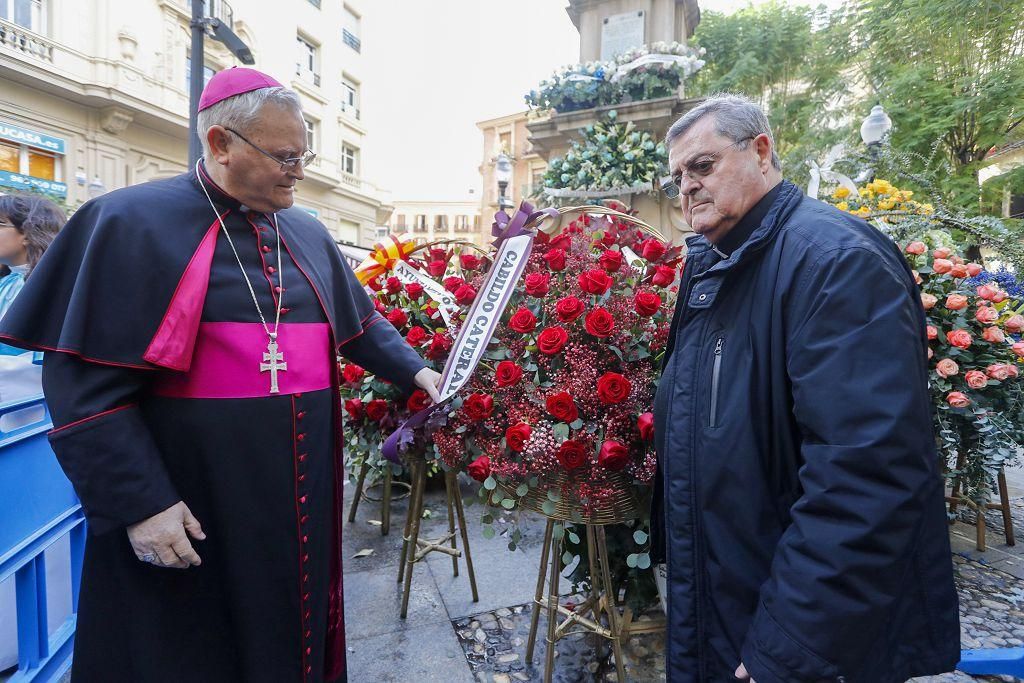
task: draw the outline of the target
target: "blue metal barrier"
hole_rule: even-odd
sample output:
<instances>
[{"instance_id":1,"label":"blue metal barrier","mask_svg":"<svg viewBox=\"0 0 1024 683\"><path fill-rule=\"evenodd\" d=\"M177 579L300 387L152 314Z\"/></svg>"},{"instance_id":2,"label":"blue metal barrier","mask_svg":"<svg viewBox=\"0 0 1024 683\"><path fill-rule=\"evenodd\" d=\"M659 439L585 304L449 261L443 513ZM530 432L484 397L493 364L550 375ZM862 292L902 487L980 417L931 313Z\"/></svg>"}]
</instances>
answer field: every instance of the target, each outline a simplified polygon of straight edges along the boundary
<instances>
[{"instance_id":1,"label":"blue metal barrier","mask_svg":"<svg viewBox=\"0 0 1024 683\"><path fill-rule=\"evenodd\" d=\"M8 683L57 681L70 666L76 620L78 593L85 539L84 515L70 483L59 466L46 438L46 433L51 427L50 415L41 395L32 399L0 404L0 582L15 576L18 669ZM72 614L50 637L47 613L46 571L44 551L65 535L70 538Z\"/></svg>"},{"instance_id":2,"label":"blue metal barrier","mask_svg":"<svg viewBox=\"0 0 1024 683\"><path fill-rule=\"evenodd\" d=\"M999 648L997 649L979 649L962 651L962 658L956 669L974 675L1010 675L1020 678L1024 678L1024 648Z\"/></svg>"}]
</instances>

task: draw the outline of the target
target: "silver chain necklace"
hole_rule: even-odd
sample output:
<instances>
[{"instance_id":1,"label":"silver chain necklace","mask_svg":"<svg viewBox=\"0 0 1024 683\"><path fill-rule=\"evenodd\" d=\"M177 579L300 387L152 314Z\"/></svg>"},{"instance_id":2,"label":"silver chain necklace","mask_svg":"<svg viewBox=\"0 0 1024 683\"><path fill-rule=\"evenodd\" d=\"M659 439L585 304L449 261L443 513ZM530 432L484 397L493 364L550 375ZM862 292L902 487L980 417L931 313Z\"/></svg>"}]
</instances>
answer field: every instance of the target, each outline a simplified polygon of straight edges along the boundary
<instances>
[{"instance_id":1,"label":"silver chain necklace","mask_svg":"<svg viewBox=\"0 0 1024 683\"><path fill-rule=\"evenodd\" d=\"M287 364L277 342L284 291L282 266L281 237L275 212L272 217L277 243L277 259L278 291L274 331L270 330L250 280L245 270L236 248L225 224L216 208L199 172L199 163L197 159L195 170L200 185L212 209L237 261L268 339L267 350L262 354L264 362L260 363L259 373L269 372L271 381L269 393L274 394L279 393L278 372L287 370Z\"/></svg>"}]
</instances>

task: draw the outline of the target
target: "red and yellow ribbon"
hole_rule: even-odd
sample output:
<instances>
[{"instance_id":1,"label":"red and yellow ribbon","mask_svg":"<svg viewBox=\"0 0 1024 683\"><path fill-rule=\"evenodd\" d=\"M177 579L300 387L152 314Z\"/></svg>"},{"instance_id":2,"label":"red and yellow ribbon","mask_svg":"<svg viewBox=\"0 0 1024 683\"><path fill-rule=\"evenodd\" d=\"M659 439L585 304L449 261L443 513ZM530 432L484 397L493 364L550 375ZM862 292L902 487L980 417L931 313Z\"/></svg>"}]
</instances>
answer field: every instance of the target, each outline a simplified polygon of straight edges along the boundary
<instances>
[{"instance_id":1,"label":"red and yellow ribbon","mask_svg":"<svg viewBox=\"0 0 1024 683\"><path fill-rule=\"evenodd\" d=\"M376 276L390 271L398 260L406 260L413 254L427 245L416 245L413 237L407 234L397 236L388 235L382 241L377 243L373 251L355 270L355 274L360 283L364 285Z\"/></svg>"}]
</instances>

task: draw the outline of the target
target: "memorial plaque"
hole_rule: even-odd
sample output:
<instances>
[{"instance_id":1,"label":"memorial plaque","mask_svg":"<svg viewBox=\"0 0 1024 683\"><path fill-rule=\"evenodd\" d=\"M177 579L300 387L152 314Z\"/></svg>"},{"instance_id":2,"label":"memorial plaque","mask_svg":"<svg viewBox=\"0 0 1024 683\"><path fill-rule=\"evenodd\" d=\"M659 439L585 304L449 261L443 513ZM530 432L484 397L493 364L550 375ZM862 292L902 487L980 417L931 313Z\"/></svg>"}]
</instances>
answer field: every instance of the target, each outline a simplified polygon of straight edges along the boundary
<instances>
[{"instance_id":1,"label":"memorial plaque","mask_svg":"<svg viewBox=\"0 0 1024 683\"><path fill-rule=\"evenodd\" d=\"M622 53L645 44L645 14L643 10L608 16L603 21L601 39L601 60L609 60Z\"/></svg>"}]
</instances>

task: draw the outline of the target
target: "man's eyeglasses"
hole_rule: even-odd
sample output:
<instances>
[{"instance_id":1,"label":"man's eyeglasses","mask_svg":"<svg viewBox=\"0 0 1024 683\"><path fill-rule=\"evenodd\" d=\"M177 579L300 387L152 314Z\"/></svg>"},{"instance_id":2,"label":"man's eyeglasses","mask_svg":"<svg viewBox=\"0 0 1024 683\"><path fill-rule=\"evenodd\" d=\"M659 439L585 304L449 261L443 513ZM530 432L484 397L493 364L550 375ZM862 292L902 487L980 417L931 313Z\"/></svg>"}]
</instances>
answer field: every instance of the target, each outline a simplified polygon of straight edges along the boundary
<instances>
[{"instance_id":1,"label":"man's eyeglasses","mask_svg":"<svg viewBox=\"0 0 1024 683\"><path fill-rule=\"evenodd\" d=\"M264 155L278 163L282 172L287 172L295 170L301 164L305 169L317 157L316 153L311 150L307 150L302 156L282 159L266 151L255 144L236 131L230 128L224 128Z\"/></svg>"},{"instance_id":2,"label":"man's eyeglasses","mask_svg":"<svg viewBox=\"0 0 1024 683\"><path fill-rule=\"evenodd\" d=\"M697 180L707 177L713 173L715 165L725 151L734 146L752 139L757 136L750 136L733 142L712 154L703 155L687 165L681 170L662 180L661 185L662 190L668 198L675 199L680 195L683 179Z\"/></svg>"}]
</instances>

